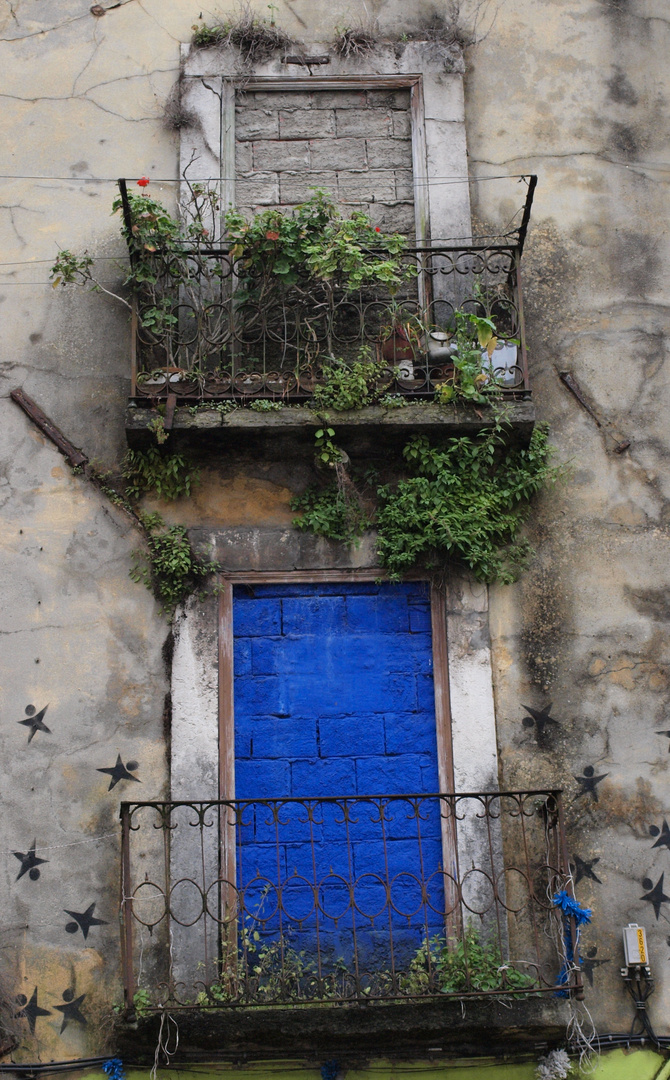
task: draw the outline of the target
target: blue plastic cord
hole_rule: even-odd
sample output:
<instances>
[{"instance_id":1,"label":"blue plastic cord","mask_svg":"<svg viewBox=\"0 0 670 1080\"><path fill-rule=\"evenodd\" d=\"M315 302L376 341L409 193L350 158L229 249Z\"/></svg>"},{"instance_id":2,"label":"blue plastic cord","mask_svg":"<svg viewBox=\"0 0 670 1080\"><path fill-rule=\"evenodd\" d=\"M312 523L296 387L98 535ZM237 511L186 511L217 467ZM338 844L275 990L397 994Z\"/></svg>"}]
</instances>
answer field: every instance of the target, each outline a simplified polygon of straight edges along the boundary
<instances>
[{"instance_id":1,"label":"blue plastic cord","mask_svg":"<svg viewBox=\"0 0 670 1080\"><path fill-rule=\"evenodd\" d=\"M561 909L563 918L563 925L566 960L562 967L556 984L561 985L567 984L570 970L575 964L575 954L573 946L571 919L574 919L576 926L575 944L578 951L581 926L590 923L592 918L592 909L583 908L579 903L564 890L560 890L551 898L554 906ZM557 991L556 996L565 998L569 996L568 991ZM581 958L577 951L577 963L581 966Z\"/></svg>"},{"instance_id":2,"label":"blue plastic cord","mask_svg":"<svg viewBox=\"0 0 670 1080\"><path fill-rule=\"evenodd\" d=\"M126 1073L123 1062L120 1058L112 1058L102 1063L102 1070L107 1076L109 1080L126 1080Z\"/></svg>"}]
</instances>

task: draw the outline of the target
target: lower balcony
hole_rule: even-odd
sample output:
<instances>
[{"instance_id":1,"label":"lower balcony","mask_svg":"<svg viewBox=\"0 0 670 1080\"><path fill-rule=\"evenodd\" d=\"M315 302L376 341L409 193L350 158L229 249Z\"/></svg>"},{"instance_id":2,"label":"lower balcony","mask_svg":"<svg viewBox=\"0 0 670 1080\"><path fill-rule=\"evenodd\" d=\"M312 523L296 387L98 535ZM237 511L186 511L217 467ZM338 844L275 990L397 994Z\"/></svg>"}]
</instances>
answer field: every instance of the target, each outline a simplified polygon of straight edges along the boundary
<instances>
[{"instance_id":1,"label":"lower balcony","mask_svg":"<svg viewBox=\"0 0 670 1080\"><path fill-rule=\"evenodd\" d=\"M503 1001L509 1008L498 1010L503 1026L526 1027L530 1039L560 1015L567 996L581 993L580 970L566 962L566 940L574 942L574 927L563 921L551 898L560 890L570 888L558 791L192 802L122 803L123 863L122 949L127 1018L153 1029L152 1019L165 1011L180 1015L199 1031L227 1032L228 1045L244 1035L244 1046L254 1042L253 1029L265 1044L276 1028L299 1039L316 1024L332 1038L339 1026L350 1040L388 1029L413 1036L428 1023L425 1038L444 1041L445 1007L463 1027L466 1003L473 1024L484 1003L484 1029L496 1028L490 1005ZM355 1036L363 1010L366 1021Z\"/></svg>"}]
</instances>

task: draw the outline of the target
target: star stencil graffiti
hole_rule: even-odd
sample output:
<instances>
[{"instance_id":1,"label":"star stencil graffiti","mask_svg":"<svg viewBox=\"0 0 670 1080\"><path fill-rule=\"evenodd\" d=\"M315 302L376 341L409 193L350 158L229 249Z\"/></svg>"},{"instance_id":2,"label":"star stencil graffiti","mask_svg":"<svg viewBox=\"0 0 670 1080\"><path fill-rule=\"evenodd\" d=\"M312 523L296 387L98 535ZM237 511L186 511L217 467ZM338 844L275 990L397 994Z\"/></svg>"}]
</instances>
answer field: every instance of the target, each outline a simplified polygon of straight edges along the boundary
<instances>
[{"instance_id":1,"label":"star stencil graffiti","mask_svg":"<svg viewBox=\"0 0 670 1080\"><path fill-rule=\"evenodd\" d=\"M121 780L131 780L137 782L142 782L135 776L131 774L140 767L136 761L128 761L126 765L123 764L120 754L118 754L116 763L113 767L103 768L98 768L97 771L107 774L111 777L108 791L113 789Z\"/></svg>"},{"instance_id":2,"label":"star stencil graffiti","mask_svg":"<svg viewBox=\"0 0 670 1080\"><path fill-rule=\"evenodd\" d=\"M63 1019L60 1031L61 1035L70 1022L75 1021L80 1023L86 1027L87 1021L81 1012L79 1007L87 995L85 993L74 999L74 990L70 989L66 989L62 995L63 1000L66 1004L54 1006L55 1010L61 1011L63 1015Z\"/></svg>"},{"instance_id":3,"label":"star stencil graffiti","mask_svg":"<svg viewBox=\"0 0 670 1080\"><path fill-rule=\"evenodd\" d=\"M577 885L582 879L586 878L598 883L602 883L600 879L592 868L601 860L597 857L590 860L582 860L578 855L573 855L573 862L575 875L574 884Z\"/></svg>"},{"instance_id":4,"label":"star stencil graffiti","mask_svg":"<svg viewBox=\"0 0 670 1080\"><path fill-rule=\"evenodd\" d=\"M545 730L548 725L559 726L558 722L549 714L553 703L549 703L544 709L536 709L522 704L522 706L530 715L523 718L522 722L524 727L529 728L535 726L538 739L540 739L547 733Z\"/></svg>"},{"instance_id":5,"label":"star stencil graffiti","mask_svg":"<svg viewBox=\"0 0 670 1080\"><path fill-rule=\"evenodd\" d=\"M598 802L598 796L597 785L610 774L595 775L595 769L591 764L584 768L582 776L574 776L575 780L581 785L581 790L577 792L576 799L590 793L592 797L592 801Z\"/></svg>"},{"instance_id":6,"label":"star stencil graffiti","mask_svg":"<svg viewBox=\"0 0 670 1080\"><path fill-rule=\"evenodd\" d=\"M16 1015L17 1018L25 1018L28 1022L31 1034L35 1035L35 1027L36 1019L42 1016L47 1016L51 1015L50 1010L43 1009L37 1005L38 989L36 985L29 1001L24 993L17 996L17 1003L22 1007Z\"/></svg>"},{"instance_id":7,"label":"star stencil graffiti","mask_svg":"<svg viewBox=\"0 0 670 1080\"><path fill-rule=\"evenodd\" d=\"M593 946L587 950L586 957L581 958L581 968L589 982L590 986L593 987L593 977L595 969L611 962L610 958L604 959L596 959L597 953L597 947Z\"/></svg>"},{"instance_id":8,"label":"star stencil graffiti","mask_svg":"<svg viewBox=\"0 0 670 1080\"><path fill-rule=\"evenodd\" d=\"M29 878L34 881L39 879L40 873L38 866L49 861L36 856L36 838L32 846L27 853L15 851L13 853L16 858L21 862L21 868L15 880L18 881L24 874L28 873Z\"/></svg>"},{"instance_id":9,"label":"star stencil graffiti","mask_svg":"<svg viewBox=\"0 0 670 1080\"><path fill-rule=\"evenodd\" d=\"M81 913L66 909L62 909L75 921L66 924L65 928L66 932L72 934L76 933L80 928L86 941L91 927L99 925L107 925L107 922L93 916L93 912L96 906L93 902L85 911Z\"/></svg>"},{"instance_id":10,"label":"star stencil graffiti","mask_svg":"<svg viewBox=\"0 0 670 1080\"><path fill-rule=\"evenodd\" d=\"M666 819L664 819L661 830L656 825L649 826L649 832L652 837L657 838L655 843L652 845L652 849L665 846L670 851L670 828Z\"/></svg>"},{"instance_id":11,"label":"star stencil graffiti","mask_svg":"<svg viewBox=\"0 0 670 1080\"><path fill-rule=\"evenodd\" d=\"M670 903L670 897L663 892L664 876L663 872L655 886L650 878L643 879L642 885L647 891L640 899L648 902L652 904L657 922L661 912L661 905L665 903Z\"/></svg>"},{"instance_id":12,"label":"star stencil graffiti","mask_svg":"<svg viewBox=\"0 0 670 1080\"><path fill-rule=\"evenodd\" d=\"M45 706L41 711L37 712L34 705L31 704L25 707L26 719L16 722L30 728L28 739L29 744L32 740L38 730L51 735L51 729L42 721L49 705Z\"/></svg>"}]
</instances>

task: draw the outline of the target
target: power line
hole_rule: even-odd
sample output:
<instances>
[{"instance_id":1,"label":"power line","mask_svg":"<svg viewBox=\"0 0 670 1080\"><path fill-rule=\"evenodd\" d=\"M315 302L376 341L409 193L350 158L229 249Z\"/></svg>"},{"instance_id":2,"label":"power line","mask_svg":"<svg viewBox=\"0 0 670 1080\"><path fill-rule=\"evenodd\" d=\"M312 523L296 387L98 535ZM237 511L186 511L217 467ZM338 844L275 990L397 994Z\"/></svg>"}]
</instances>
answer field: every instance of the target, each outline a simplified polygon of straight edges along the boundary
<instances>
[{"instance_id":1,"label":"power line","mask_svg":"<svg viewBox=\"0 0 670 1080\"><path fill-rule=\"evenodd\" d=\"M477 177L462 177L445 175L415 177L415 182L420 182L424 186L429 186L438 182L448 184L464 184L485 182L491 180L512 179L523 180L527 179L528 174L501 174L493 176ZM69 182L94 183L118 183L118 177L70 177L29 174L24 175L16 174L0 174L0 180L45 180ZM150 182L156 184L183 183L192 184L230 182L242 183L247 179L253 179L253 177L231 177L217 176L215 177L202 177L190 179L181 177L175 178L160 178L150 177ZM128 182L136 182L141 178L127 177Z\"/></svg>"}]
</instances>

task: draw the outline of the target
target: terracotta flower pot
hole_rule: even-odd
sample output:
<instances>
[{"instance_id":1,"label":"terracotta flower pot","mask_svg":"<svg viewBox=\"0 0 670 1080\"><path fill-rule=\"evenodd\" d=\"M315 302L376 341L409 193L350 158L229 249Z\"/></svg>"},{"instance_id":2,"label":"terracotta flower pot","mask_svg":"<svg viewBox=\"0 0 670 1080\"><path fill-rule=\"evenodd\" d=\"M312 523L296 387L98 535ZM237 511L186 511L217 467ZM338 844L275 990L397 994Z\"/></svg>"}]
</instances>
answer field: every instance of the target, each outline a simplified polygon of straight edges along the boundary
<instances>
[{"instance_id":1,"label":"terracotta flower pot","mask_svg":"<svg viewBox=\"0 0 670 1080\"><path fill-rule=\"evenodd\" d=\"M389 363L394 364L403 361L413 361L416 357L415 349L406 333L402 327L397 327L390 336L385 339L382 346L382 358Z\"/></svg>"}]
</instances>

